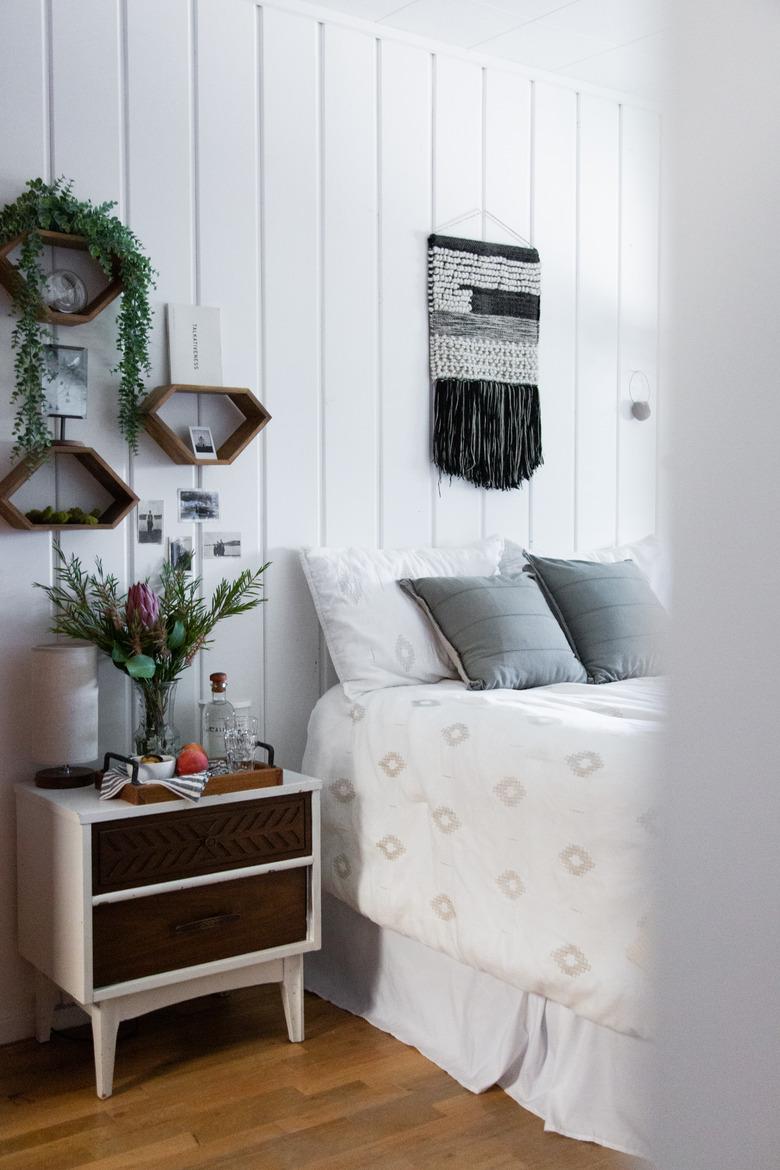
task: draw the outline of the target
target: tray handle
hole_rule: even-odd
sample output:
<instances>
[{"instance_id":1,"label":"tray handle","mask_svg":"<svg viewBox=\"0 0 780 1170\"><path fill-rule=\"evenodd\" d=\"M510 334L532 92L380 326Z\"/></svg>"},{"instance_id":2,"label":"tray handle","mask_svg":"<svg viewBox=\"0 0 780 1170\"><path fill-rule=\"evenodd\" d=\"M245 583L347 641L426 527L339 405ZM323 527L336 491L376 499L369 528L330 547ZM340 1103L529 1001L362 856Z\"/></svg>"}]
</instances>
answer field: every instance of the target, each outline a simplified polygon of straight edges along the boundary
<instances>
[{"instance_id":1,"label":"tray handle","mask_svg":"<svg viewBox=\"0 0 780 1170\"><path fill-rule=\"evenodd\" d=\"M141 786L138 778L139 772L139 765L138 761L126 756L112 752L108 752L104 755L102 772L108 771L110 760L114 760L131 766L130 783L136 786ZM96 781L96 787L99 787L99 778Z\"/></svg>"},{"instance_id":2,"label":"tray handle","mask_svg":"<svg viewBox=\"0 0 780 1170\"><path fill-rule=\"evenodd\" d=\"M265 742L257 740L255 746L255 750L258 748L264 748L267 753L267 762L269 767L273 767L275 758L275 750L273 746Z\"/></svg>"}]
</instances>

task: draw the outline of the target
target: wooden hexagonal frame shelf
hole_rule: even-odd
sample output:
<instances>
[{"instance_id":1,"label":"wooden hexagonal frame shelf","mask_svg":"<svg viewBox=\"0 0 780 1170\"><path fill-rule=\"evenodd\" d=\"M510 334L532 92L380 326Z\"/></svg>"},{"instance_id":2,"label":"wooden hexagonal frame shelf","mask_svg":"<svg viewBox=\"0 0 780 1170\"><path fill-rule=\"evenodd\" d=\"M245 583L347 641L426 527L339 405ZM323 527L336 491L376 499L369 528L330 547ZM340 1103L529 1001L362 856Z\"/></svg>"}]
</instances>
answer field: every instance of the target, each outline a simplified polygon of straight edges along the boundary
<instances>
[{"instance_id":1,"label":"wooden hexagonal frame shelf","mask_svg":"<svg viewBox=\"0 0 780 1170\"><path fill-rule=\"evenodd\" d=\"M119 260L116 260L111 278L103 289L91 299L81 312L67 313L52 310L41 301L38 316L40 321L52 324L71 326L86 324L99 315L122 291ZM27 286L17 267L8 259L10 254L26 237L26 232L0 247L0 284L13 296L20 286ZM38 234L46 245L88 252L89 246L85 237L68 233L38 229Z\"/></svg>"},{"instance_id":2,"label":"wooden hexagonal frame shelf","mask_svg":"<svg viewBox=\"0 0 780 1170\"><path fill-rule=\"evenodd\" d=\"M97 524L45 524L32 521L16 507L12 500L13 495L30 479L41 466L41 462L28 458L16 465L0 483L0 513L12 527L26 531L79 530L97 531L114 529L137 505L138 497L132 490L113 470L94 449L75 442L55 442L51 449L54 457L67 456L75 458L112 497L112 501L100 516Z\"/></svg>"},{"instance_id":3,"label":"wooden hexagonal frame shelf","mask_svg":"<svg viewBox=\"0 0 780 1170\"><path fill-rule=\"evenodd\" d=\"M170 384L158 387L149 394L141 406L146 430L174 463L201 466L227 465L232 463L272 418L261 403L248 388L178 384ZM177 393L188 393L201 395L222 396L228 398L243 416L243 420L220 446L215 459L202 459L197 457L192 450L163 419L159 413L163 406Z\"/></svg>"}]
</instances>

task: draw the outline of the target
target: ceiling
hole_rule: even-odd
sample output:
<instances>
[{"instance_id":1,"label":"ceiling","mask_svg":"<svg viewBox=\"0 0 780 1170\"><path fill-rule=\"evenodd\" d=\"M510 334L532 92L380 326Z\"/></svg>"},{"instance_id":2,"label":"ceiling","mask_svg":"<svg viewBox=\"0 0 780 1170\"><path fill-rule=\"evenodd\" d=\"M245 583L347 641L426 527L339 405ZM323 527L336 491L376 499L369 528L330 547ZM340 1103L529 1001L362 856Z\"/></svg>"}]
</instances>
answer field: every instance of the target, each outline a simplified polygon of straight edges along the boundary
<instances>
[{"instance_id":1,"label":"ceiling","mask_svg":"<svg viewBox=\"0 0 780 1170\"><path fill-rule=\"evenodd\" d=\"M668 0L405 0L316 0L319 4L351 15L464 48L476 49L485 54L606 87L622 90L645 99L659 100L661 92Z\"/></svg>"}]
</instances>

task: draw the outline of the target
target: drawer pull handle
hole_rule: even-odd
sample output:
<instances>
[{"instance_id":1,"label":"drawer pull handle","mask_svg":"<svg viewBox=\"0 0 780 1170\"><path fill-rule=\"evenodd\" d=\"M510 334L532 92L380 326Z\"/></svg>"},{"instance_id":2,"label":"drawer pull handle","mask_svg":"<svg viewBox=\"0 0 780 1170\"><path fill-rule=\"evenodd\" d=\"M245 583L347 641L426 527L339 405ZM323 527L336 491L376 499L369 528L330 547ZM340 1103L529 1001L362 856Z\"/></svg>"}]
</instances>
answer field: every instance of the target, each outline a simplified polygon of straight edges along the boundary
<instances>
[{"instance_id":1,"label":"drawer pull handle","mask_svg":"<svg viewBox=\"0 0 780 1170\"><path fill-rule=\"evenodd\" d=\"M189 934L211 930L239 921L240 914L236 913L231 914L223 913L175 925L172 929L172 934Z\"/></svg>"}]
</instances>

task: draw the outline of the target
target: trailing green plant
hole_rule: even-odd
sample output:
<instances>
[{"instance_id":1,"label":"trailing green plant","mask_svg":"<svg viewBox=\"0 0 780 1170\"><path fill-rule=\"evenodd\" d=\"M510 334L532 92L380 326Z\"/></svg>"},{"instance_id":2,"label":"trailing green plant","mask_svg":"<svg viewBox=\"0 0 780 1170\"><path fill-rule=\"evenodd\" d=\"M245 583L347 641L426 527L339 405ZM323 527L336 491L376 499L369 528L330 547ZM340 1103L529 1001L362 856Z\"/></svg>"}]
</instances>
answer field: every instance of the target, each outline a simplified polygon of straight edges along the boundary
<instances>
[{"instance_id":1,"label":"trailing green plant","mask_svg":"<svg viewBox=\"0 0 780 1170\"><path fill-rule=\"evenodd\" d=\"M17 266L23 280L12 298L17 322L11 337L15 354L15 387L11 398L17 409L14 425L15 453L40 459L52 442L45 416L44 365L43 345L51 339L38 320L46 277L41 266L43 243L38 231L49 230L80 235L86 239L89 253L110 278L117 264L123 287L117 322L117 347L120 360L111 372L119 374L119 429L135 452L140 425L138 406L144 394L144 376L150 372L148 346L152 323L148 295L155 282L155 271L134 233L113 214L114 201L97 204L77 199L72 192L73 183L61 177L49 184L38 178L29 181L20 197L0 210L0 246L23 234Z\"/></svg>"}]
</instances>

